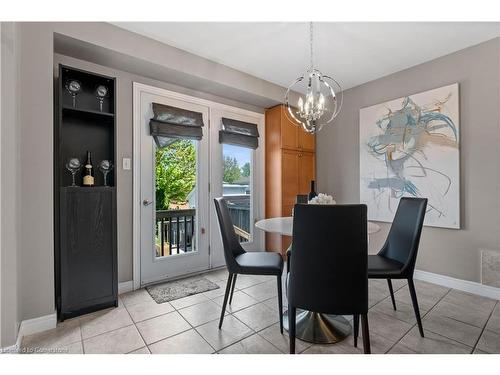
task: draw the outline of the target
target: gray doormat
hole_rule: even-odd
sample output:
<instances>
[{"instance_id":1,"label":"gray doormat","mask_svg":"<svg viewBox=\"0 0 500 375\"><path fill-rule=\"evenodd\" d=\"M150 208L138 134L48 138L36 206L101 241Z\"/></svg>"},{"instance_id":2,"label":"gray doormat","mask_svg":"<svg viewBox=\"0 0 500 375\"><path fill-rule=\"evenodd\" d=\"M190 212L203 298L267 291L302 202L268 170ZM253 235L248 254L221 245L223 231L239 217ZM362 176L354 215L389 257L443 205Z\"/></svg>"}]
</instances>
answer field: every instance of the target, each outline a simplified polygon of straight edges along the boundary
<instances>
[{"instance_id":1,"label":"gray doormat","mask_svg":"<svg viewBox=\"0 0 500 375\"><path fill-rule=\"evenodd\" d=\"M146 287L146 289L153 299L159 304L171 301L188 296L220 288L218 285L205 278L198 276L164 283Z\"/></svg>"}]
</instances>

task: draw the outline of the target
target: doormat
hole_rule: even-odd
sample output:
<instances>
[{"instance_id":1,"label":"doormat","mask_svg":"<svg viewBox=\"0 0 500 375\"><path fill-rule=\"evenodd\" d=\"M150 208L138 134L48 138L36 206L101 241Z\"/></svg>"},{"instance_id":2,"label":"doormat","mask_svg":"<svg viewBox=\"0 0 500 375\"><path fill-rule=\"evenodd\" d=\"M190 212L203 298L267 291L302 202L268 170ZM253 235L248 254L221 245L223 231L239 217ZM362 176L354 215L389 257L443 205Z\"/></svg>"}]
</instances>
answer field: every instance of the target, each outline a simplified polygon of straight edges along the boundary
<instances>
[{"instance_id":1,"label":"doormat","mask_svg":"<svg viewBox=\"0 0 500 375\"><path fill-rule=\"evenodd\" d=\"M179 299L184 297L201 293L212 290L219 289L218 285L203 277L193 277L169 282L146 287L146 289L153 299L159 304Z\"/></svg>"}]
</instances>

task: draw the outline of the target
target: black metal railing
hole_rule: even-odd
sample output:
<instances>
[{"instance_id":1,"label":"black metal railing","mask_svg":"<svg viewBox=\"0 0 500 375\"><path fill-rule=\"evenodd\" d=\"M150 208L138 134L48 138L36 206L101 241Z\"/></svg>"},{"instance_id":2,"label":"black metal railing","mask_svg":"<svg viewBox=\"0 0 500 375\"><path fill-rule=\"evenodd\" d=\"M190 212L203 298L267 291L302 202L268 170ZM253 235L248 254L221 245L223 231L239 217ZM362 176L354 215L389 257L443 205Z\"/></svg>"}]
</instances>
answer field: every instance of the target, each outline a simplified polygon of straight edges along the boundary
<instances>
[{"instance_id":1,"label":"black metal railing","mask_svg":"<svg viewBox=\"0 0 500 375\"><path fill-rule=\"evenodd\" d=\"M246 194L242 194L240 195L225 195L224 198L227 202L229 211L235 230L240 242L248 242L250 239L251 224L250 221L250 195Z\"/></svg>"},{"instance_id":2,"label":"black metal railing","mask_svg":"<svg viewBox=\"0 0 500 375\"><path fill-rule=\"evenodd\" d=\"M156 253L157 257L159 257L190 252L194 250L193 240L195 228L195 221L196 209L178 209L174 210L165 210L156 212L156 236L157 240Z\"/></svg>"}]
</instances>

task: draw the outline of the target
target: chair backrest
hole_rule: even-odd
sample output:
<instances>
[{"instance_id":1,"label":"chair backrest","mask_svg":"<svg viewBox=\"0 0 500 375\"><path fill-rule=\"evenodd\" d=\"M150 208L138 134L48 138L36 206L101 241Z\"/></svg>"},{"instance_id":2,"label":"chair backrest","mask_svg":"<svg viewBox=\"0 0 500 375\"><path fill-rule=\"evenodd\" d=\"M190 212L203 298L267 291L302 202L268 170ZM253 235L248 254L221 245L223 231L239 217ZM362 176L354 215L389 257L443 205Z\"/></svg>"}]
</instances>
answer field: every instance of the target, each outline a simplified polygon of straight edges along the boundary
<instances>
[{"instance_id":1,"label":"chair backrest","mask_svg":"<svg viewBox=\"0 0 500 375\"><path fill-rule=\"evenodd\" d=\"M301 204L307 204L308 202L308 195L297 195L296 198L296 203Z\"/></svg>"},{"instance_id":2,"label":"chair backrest","mask_svg":"<svg viewBox=\"0 0 500 375\"><path fill-rule=\"evenodd\" d=\"M368 309L367 241L367 206L362 204L352 205L309 205L297 204L294 208L293 235L293 248L289 283L288 298L292 306L316 312L339 314L367 313Z\"/></svg>"},{"instance_id":3,"label":"chair backrest","mask_svg":"<svg viewBox=\"0 0 500 375\"><path fill-rule=\"evenodd\" d=\"M238 266L237 262L235 261L235 257L246 252L241 246L239 241L236 235L227 204L223 197L214 199L215 206L219 224L220 231L222 239L225 260L229 272L233 273L237 272Z\"/></svg>"},{"instance_id":4,"label":"chair backrest","mask_svg":"<svg viewBox=\"0 0 500 375\"><path fill-rule=\"evenodd\" d=\"M409 275L413 274L424 220L426 211L427 202L427 198L416 198L402 197L400 201L386 241L379 254L387 258L398 261L404 265L402 270L402 274Z\"/></svg>"}]
</instances>

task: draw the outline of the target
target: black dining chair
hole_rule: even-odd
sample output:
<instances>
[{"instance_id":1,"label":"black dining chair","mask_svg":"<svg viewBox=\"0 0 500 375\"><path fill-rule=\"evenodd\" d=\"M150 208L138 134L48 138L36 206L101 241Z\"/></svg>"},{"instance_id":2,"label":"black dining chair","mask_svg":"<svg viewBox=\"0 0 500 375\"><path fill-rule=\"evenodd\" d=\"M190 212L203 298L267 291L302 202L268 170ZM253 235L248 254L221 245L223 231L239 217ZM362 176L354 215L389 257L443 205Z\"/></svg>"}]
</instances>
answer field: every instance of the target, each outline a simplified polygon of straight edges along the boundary
<instances>
[{"instance_id":1,"label":"black dining chair","mask_svg":"<svg viewBox=\"0 0 500 375\"><path fill-rule=\"evenodd\" d=\"M287 267L286 272L288 273L290 269L290 264L292 249L293 244L294 243L290 244L286 252L286 263ZM296 199L295 203L298 204L308 204L308 195L296 195Z\"/></svg>"},{"instance_id":2,"label":"black dining chair","mask_svg":"<svg viewBox=\"0 0 500 375\"><path fill-rule=\"evenodd\" d=\"M235 286L236 280L238 274L254 275L269 275L277 277L278 299L278 308L280 320L280 330L283 334L282 288L281 280L283 268L283 260L280 254L271 252L246 252L242 247L235 233L233 225L226 201L222 198L216 198L214 201L221 234L226 265L229 272L219 324L219 330L222 326L227 303L229 297L229 304L231 304Z\"/></svg>"},{"instance_id":3,"label":"black dining chair","mask_svg":"<svg viewBox=\"0 0 500 375\"><path fill-rule=\"evenodd\" d=\"M391 279L406 279L408 282L408 286L419 330L421 337L424 337L424 333L413 278L414 271L427 204L427 198L413 198L405 197L400 199L398 207L386 241L381 250L375 255L368 255L368 277L375 279L387 279L389 289L393 307L396 311L395 299Z\"/></svg>"},{"instance_id":4,"label":"black dining chair","mask_svg":"<svg viewBox=\"0 0 500 375\"><path fill-rule=\"evenodd\" d=\"M296 203L301 204L307 204L308 202L308 195L297 195L296 198Z\"/></svg>"},{"instance_id":5,"label":"black dining chair","mask_svg":"<svg viewBox=\"0 0 500 375\"><path fill-rule=\"evenodd\" d=\"M293 256L288 283L288 311L290 346L290 354L295 353L296 317L297 308L319 313L360 316L362 323L364 353L370 353L370 344L367 314L368 310L367 240L367 205L310 205L296 204L294 210L293 235ZM358 330L356 324L353 329Z\"/></svg>"}]
</instances>

